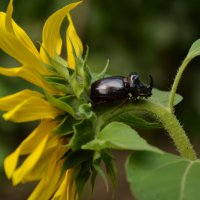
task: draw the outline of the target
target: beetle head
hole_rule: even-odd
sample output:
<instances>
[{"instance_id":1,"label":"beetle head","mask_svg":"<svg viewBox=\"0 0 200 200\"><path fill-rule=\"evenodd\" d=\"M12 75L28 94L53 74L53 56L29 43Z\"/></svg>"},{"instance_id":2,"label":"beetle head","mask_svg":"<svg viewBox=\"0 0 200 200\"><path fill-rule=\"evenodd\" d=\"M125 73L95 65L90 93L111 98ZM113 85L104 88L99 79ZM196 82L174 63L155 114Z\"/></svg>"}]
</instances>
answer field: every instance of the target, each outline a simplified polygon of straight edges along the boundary
<instances>
[{"instance_id":1,"label":"beetle head","mask_svg":"<svg viewBox=\"0 0 200 200\"><path fill-rule=\"evenodd\" d=\"M139 75L136 73L131 73L129 76L129 81L130 91L133 97L133 98L142 97L147 97L151 96L152 93L151 93L153 86L153 79L151 75L149 75L150 79L150 81L149 85L146 85L142 83L139 79Z\"/></svg>"}]
</instances>

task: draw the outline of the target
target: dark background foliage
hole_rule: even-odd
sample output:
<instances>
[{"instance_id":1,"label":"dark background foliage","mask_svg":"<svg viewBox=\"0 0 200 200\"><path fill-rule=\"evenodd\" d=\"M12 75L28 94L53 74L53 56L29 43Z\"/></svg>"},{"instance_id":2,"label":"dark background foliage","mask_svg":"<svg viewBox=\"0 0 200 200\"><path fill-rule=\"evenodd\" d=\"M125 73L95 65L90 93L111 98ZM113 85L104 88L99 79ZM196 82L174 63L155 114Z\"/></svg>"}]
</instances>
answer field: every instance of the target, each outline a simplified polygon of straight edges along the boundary
<instances>
[{"instance_id":1,"label":"dark background foliage","mask_svg":"<svg viewBox=\"0 0 200 200\"><path fill-rule=\"evenodd\" d=\"M94 71L99 72L105 65L108 58L110 62L108 73L114 75L122 75L126 76L131 72L138 72L143 80L148 82L148 75L150 74L154 77L155 87L164 90L169 90L177 70L186 55L189 48L194 41L200 37L199 11L200 5L197 0L183 1L185 0L174 0L169 1L155 0L148 1L142 0L126 0L122 1L106 0L85 0L82 4L72 12L75 25L84 45L90 46L89 64ZM199 94L200 81L199 77L200 71L200 59L196 58L187 69L179 87L178 92L185 98L176 108L177 115L180 120L198 152L200 141L199 133L200 115L200 92ZM12 199L19 200L26 199L34 185L31 184L12 187L11 182L6 179L3 170L3 160L5 156L12 152L33 128L33 124L16 124L4 121L0 118L0 191L0 199ZM41 30L46 18L57 9L67 4L72 1L62 0L57 1L41 0L28 1L24 0L14 1L14 18L18 24L24 28L38 47L41 40ZM115 153L118 164L119 179L117 185L116 199L123 199L127 200L131 199L130 193L124 177L124 167L123 163L127 154L120 152ZM11 78L0 76L0 97L31 86L18 78ZM149 142L156 145L165 150L175 152L173 145L169 138L161 131L142 132L142 134ZM107 194L101 179L95 189L95 193L93 199L110 199L112 194ZM12 67L18 64L4 53L0 50L0 65ZM5 11L8 1L1 0L0 5L0 10Z\"/></svg>"}]
</instances>

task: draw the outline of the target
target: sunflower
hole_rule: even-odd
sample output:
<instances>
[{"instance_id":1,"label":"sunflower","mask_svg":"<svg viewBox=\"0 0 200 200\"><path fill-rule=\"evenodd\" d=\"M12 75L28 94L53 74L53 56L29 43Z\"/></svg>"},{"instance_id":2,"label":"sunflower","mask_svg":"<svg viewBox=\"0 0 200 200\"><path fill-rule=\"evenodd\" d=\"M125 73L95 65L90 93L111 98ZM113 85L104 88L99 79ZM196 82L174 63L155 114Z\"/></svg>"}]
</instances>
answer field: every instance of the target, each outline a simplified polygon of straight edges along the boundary
<instances>
[{"instance_id":1,"label":"sunflower","mask_svg":"<svg viewBox=\"0 0 200 200\"><path fill-rule=\"evenodd\" d=\"M91 151L81 151L81 145L91 140L94 136L92 120L95 116L88 101L89 97L88 93L91 82L91 75L86 64L87 55L83 56L83 46L81 41L76 32L69 12L81 2L72 3L58 10L47 19L44 25L42 33L42 39L39 52L29 37L23 29L18 26L12 18L13 10L13 0L10 0L7 11L0 13L0 48L6 53L18 61L21 65L13 68L5 67L0 67L0 74L11 77L17 76L41 88L37 91L25 89L14 94L0 98L0 110L5 111L2 118L16 122L20 122L39 121L38 125L18 147L16 150L7 157L4 162L4 166L7 177L12 180L14 185L34 181L38 182L37 186L29 197L30 200L35 199L39 200L52 199L76 199L80 198L84 184L88 178L91 171L92 154ZM61 25L67 17L69 24L66 30L66 37L67 61L61 57L62 41L60 33ZM23 162L19 159L23 155Z\"/></svg>"}]
</instances>

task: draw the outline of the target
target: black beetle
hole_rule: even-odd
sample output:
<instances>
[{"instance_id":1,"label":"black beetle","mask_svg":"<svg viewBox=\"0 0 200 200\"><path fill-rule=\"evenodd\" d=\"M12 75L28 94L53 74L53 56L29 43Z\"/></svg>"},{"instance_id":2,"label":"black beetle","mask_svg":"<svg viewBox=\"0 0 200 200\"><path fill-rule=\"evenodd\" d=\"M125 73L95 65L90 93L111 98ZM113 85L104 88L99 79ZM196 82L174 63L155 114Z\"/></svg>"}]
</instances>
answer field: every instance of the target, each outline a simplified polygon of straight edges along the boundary
<instances>
[{"instance_id":1,"label":"black beetle","mask_svg":"<svg viewBox=\"0 0 200 200\"><path fill-rule=\"evenodd\" d=\"M100 104L106 102L110 102L118 100L122 100L123 101L127 99L131 98L134 100L138 99L138 97L143 97L147 98L147 97L151 96L151 92L153 87L153 80L151 75L149 75L150 79L150 84L148 85L144 85L139 79L139 75L136 73L131 73L128 77L120 76L114 76L108 77L95 81L91 86L91 90L90 97L92 101L92 104L95 105Z\"/></svg>"}]
</instances>

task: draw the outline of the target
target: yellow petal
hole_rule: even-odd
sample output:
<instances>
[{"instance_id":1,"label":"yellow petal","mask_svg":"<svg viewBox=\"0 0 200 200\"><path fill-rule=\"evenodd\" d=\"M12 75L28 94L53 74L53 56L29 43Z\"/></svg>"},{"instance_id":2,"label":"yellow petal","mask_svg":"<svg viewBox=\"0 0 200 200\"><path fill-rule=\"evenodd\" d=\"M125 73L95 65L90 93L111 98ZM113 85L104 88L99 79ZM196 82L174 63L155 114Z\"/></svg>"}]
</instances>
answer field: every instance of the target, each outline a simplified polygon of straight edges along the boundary
<instances>
[{"instance_id":1,"label":"yellow petal","mask_svg":"<svg viewBox=\"0 0 200 200\"><path fill-rule=\"evenodd\" d=\"M68 187L67 182L69 171L69 169L65 174L65 176L63 180L55 194L52 199L53 200L63 200L67 200L67 189L69 186ZM63 196L65 196L65 198L63 199Z\"/></svg>"},{"instance_id":2,"label":"yellow petal","mask_svg":"<svg viewBox=\"0 0 200 200\"><path fill-rule=\"evenodd\" d=\"M1 26L0 27L1 28L5 29L6 31L14 35L26 46L27 46L32 53L39 58L39 53L36 48L32 41L31 40L28 36L23 29L22 29L16 24L14 20L12 20L13 8L13 0L10 0L6 13L1 12L0 15Z\"/></svg>"},{"instance_id":3,"label":"yellow petal","mask_svg":"<svg viewBox=\"0 0 200 200\"><path fill-rule=\"evenodd\" d=\"M44 26L42 36L42 45L40 51L42 57L45 62L48 62L48 56L49 56L52 58L54 58L56 54L59 55L60 55L62 46L62 40L60 34L60 30L62 22L69 12L71 10L79 4L82 2L76 2L68 5L57 11L48 18ZM46 52L48 55L47 57Z\"/></svg>"},{"instance_id":4,"label":"yellow petal","mask_svg":"<svg viewBox=\"0 0 200 200\"><path fill-rule=\"evenodd\" d=\"M82 55L83 51L83 46L81 41L74 27L74 25L72 21L71 16L68 14L69 25L67 30L66 33L66 42L67 50L68 62L68 66L73 69L74 67L75 69L75 58L73 57L76 55L78 57ZM75 52L75 55L74 54Z\"/></svg>"},{"instance_id":5,"label":"yellow petal","mask_svg":"<svg viewBox=\"0 0 200 200\"><path fill-rule=\"evenodd\" d=\"M41 74L40 76L36 71L33 70L31 66L25 65L26 66L16 67L12 68L0 67L0 74L6 76L12 76L10 77L16 76L20 77L25 80L35 85L40 87L46 91L47 92L51 94L60 94L60 91L57 91L53 88L41 78Z\"/></svg>"},{"instance_id":6,"label":"yellow petal","mask_svg":"<svg viewBox=\"0 0 200 200\"><path fill-rule=\"evenodd\" d=\"M8 111L22 102L27 99L33 97L42 97L42 94L38 92L33 91L26 89L24 90L23 90L14 94L6 96L7 97L0 98L0 110L7 111Z\"/></svg>"},{"instance_id":7,"label":"yellow petal","mask_svg":"<svg viewBox=\"0 0 200 200\"><path fill-rule=\"evenodd\" d=\"M57 122L50 120L43 120L36 129L34 129L32 133L20 144L18 148L20 149L20 155L26 155L30 153L35 149L42 139L45 136L50 132L57 126Z\"/></svg>"},{"instance_id":8,"label":"yellow petal","mask_svg":"<svg viewBox=\"0 0 200 200\"><path fill-rule=\"evenodd\" d=\"M22 180L26 175L34 166L38 161L40 158L46 144L48 137L48 135L46 135L40 142L39 144L31 154L26 159L20 167L14 172L13 177L13 184L15 185L21 182Z\"/></svg>"},{"instance_id":9,"label":"yellow petal","mask_svg":"<svg viewBox=\"0 0 200 200\"><path fill-rule=\"evenodd\" d=\"M19 157L20 149L16 149L16 151L11 154L7 157L6 158L4 161L4 166L5 172L8 178L11 178L12 175L17 166L18 161Z\"/></svg>"},{"instance_id":10,"label":"yellow petal","mask_svg":"<svg viewBox=\"0 0 200 200\"><path fill-rule=\"evenodd\" d=\"M59 137L55 135L51 134L50 135L47 142L43 152L42 153L40 159L35 164L32 168L32 169L28 171L21 181L23 183L38 180L44 178L44 177L48 179L49 175L49 173L47 169L50 167L48 166L52 166L52 163L57 163L62 157L66 151L66 148L63 146Z\"/></svg>"},{"instance_id":11,"label":"yellow petal","mask_svg":"<svg viewBox=\"0 0 200 200\"><path fill-rule=\"evenodd\" d=\"M28 65L23 65L25 66L22 66L20 71L18 71L17 76L18 76L31 83L38 86L43 89L47 92L51 93L52 94L58 94L58 91L54 91L56 90L50 86L50 85L46 83L39 73L37 71L33 70L33 67ZM0 68L0 72L1 74L1 70Z\"/></svg>"},{"instance_id":12,"label":"yellow petal","mask_svg":"<svg viewBox=\"0 0 200 200\"><path fill-rule=\"evenodd\" d=\"M72 69L74 69L76 65L74 55L73 48L70 40L69 37L66 37L67 53L68 59L67 57L68 63L68 67Z\"/></svg>"},{"instance_id":13,"label":"yellow petal","mask_svg":"<svg viewBox=\"0 0 200 200\"><path fill-rule=\"evenodd\" d=\"M38 145L47 134L53 130L56 125L56 122L49 120L43 120L37 128L25 139L13 153L6 157L6 158L4 161L4 167L6 174L8 178L12 178L11 177L16 168L18 161L20 155L26 155L32 152Z\"/></svg>"},{"instance_id":14,"label":"yellow petal","mask_svg":"<svg viewBox=\"0 0 200 200\"><path fill-rule=\"evenodd\" d=\"M22 69L22 67L9 68L1 67L0 68L0 74L6 76L18 76L18 73L19 75Z\"/></svg>"},{"instance_id":15,"label":"yellow petal","mask_svg":"<svg viewBox=\"0 0 200 200\"><path fill-rule=\"evenodd\" d=\"M53 164L49 166L48 172L48 176L43 178L39 183L35 189L29 197L28 200L40 200L51 199L51 198L55 191L58 187L59 186L62 179L61 178L62 169L63 163L64 162L60 161L56 163L54 162L51 163Z\"/></svg>"},{"instance_id":16,"label":"yellow petal","mask_svg":"<svg viewBox=\"0 0 200 200\"><path fill-rule=\"evenodd\" d=\"M5 21L5 27L7 31L14 34L13 26L12 25L12 20L13 6L13 0L9 0L11 1L9 2L6 14Z\"/></svg>"},{"instance_id":17,"label":"yellow petal","mask_svg":"<svg viewBox=\"0 0 200 200\"><path fill-rule=\"evenodd\" d=\"M21 29L12 19L12 24L11 29L13 28L14 33L9 30L5 27L4 23L5 23L6 14L2 12L0 12L0 19L1 23L0 26L0 30L6 33L13 35L13 37L14 37L23 45L38 59L39 59L39 53L29 37L28 36L24 31L25 30Z\"/></svg>"},{"instance_id":18,"label":"yellow petal","mask_svg":"<svg viewBox=\"0 0 200 200\"><path fill-rule=\"evenodd\" d=\"M0 29L0 39L1 37L0 44L0 48L12 57L19 61L20 63L25 65L27 64L32 65L33 69L37 70L39 72L43 73L43 71L42 69L44 68L41 64L40 60L34 55L32 53L21 41L17 39L14 35Z\"/></svg>"},{"instance_id":19,"label":"yellow petal","mask_svg":"<svg viewBox=\"0 0 200 200\"><path fill-rule=\"evenodd\" d=\"M69 26L67 32L68 30L67 38L68 36L70 40L74 49L75 53L77 57L81 56L83 52L83 46L81 41L76 31L72 20L70 14L68 14Z\"/></svg>"},{"instance_id":20,"label":"yellow petal","mask_svg":"<svg viewBox=\"0 0 200 200\"><path fill-rule=\"evenodd\" d=\"M26 99L9 111L7 113L3 114L3 118L6 120L10 120L16 122L24 122L37 120L46 119L54 119L58 116L63 113L62 111L52 106L51 104L40 97L32 97L27 99Z\"/></svg>"},{"instance_id":21,"label":"yellow petal","mask_svg":"<svg viewBox=\"0 0 200 200\"><path fill-rule=\"evenodd\" d=\"M71 170L67 170L65 174L65 176L63 180L55 194L52 199L53 200L69 200L73 199L75 200L76 192L74 183L72 183L72 179L73 171Z\"/></svg>"}]
</instances>

